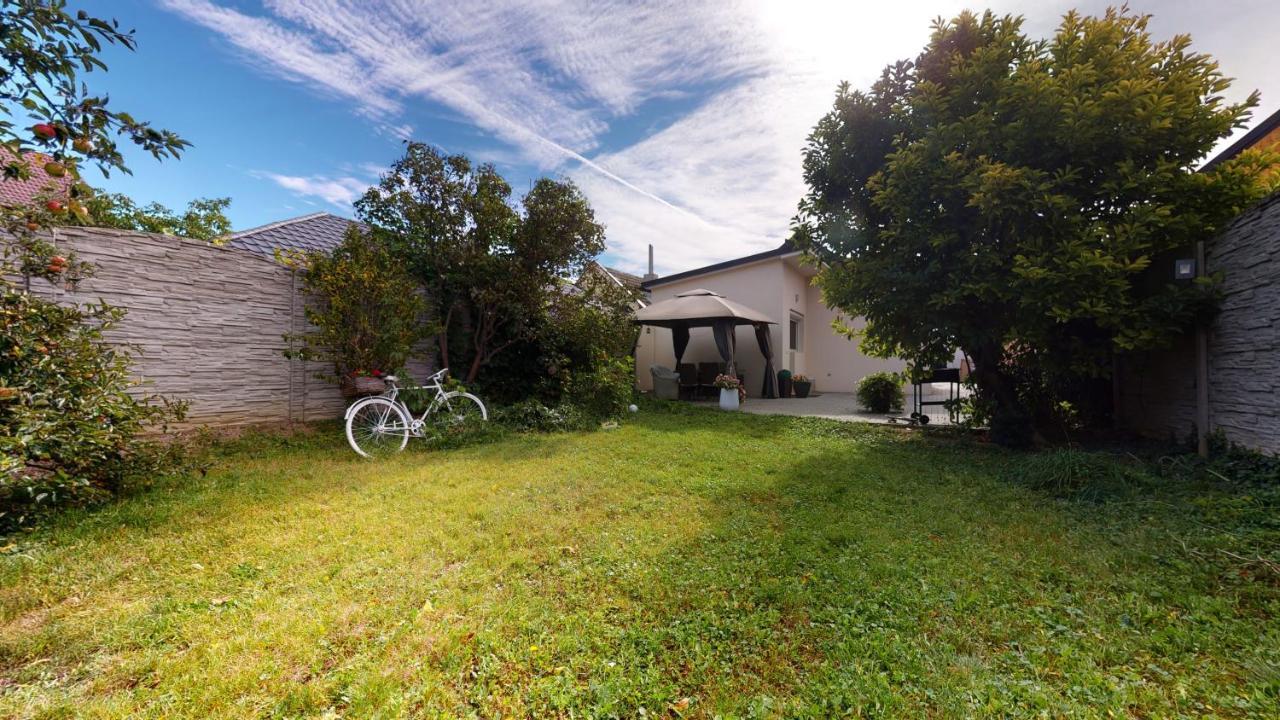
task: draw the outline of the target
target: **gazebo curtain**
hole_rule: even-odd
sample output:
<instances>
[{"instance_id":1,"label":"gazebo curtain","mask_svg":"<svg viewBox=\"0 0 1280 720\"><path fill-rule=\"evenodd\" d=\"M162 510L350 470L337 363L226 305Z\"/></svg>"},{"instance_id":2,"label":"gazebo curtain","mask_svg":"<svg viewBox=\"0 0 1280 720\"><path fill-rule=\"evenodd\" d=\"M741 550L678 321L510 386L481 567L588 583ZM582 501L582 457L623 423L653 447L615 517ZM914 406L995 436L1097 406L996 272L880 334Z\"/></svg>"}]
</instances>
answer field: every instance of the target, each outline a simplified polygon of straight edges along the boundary
<instances>
[{"instance_id":1,"label":"gazebo curtain","mask_svg":"<svg viewBox=\"0 0 1280 720\"><path fill-rule=\"evenodd\" d=\"M777 378L774 369L770 330L767 324L761 323L754 326L756 337L762 354L765 360L764 376L761 394L763 398L778 398Z\"/></svg>"},{"instance_id":2,"label":"gazebo curtain","mask_svg":"<svg viewBox=\"0 0 1280 720\"><path fill-rule=\"evenodd\" d=\"M677 369L681 363L690 339L690 333L688 325L678 325L671 328L675 356Z\"/></svg>"},{"instance_id":3,"label":"gazebo curtain","mask_svg":"<svg viewBox=\"0 0 1280 720\"><path fill-rule=\"evenodd\" d=\"M728 320L718 320L712 325L713 333L717 349L722 359L726 363L728 375L736 375L736 369L734 360L736 339L735 324Z\"/></svg>"}]
</instances>

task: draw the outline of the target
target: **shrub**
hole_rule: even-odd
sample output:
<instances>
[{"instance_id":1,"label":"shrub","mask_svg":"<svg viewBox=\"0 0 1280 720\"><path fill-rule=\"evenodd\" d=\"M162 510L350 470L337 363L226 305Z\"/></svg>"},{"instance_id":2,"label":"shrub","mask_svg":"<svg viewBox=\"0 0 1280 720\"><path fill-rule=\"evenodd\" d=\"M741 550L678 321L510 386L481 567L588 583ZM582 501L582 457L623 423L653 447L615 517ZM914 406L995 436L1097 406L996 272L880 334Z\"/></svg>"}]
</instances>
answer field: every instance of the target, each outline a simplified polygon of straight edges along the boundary
<instances>
[{"instance_id":1,"label":"shrub","mask_svg":"<svg viewBox=\"0 0 1280 720\"><path fill-rule=\"evenodd\" d=\"M590 423L577 408L567 405L550 407L536 400L527 400L499 409L495 414L494 421L518 432L556 432L583 429Z\"/></svg>"},{"instance_id":2,"label":"shrub","mask_svg":"<svg viewBox=\"0 0 1280 720\"><path fill-rule=\"evenodd\" d=\"M440 414L428 418L428 426L425 430L430 447L437 449L454 449L499 441L508 434L508 429L503 425L478 419L463 423L450 422Z\"/></svg>"},{"instance_id":3,"label":"shrub","mask_svg":"<svg viewBox=\"0 0 1280 720\"><path fill-rule=\"evenodd\" d=\"M333 364L333 379L341 381L362 373L389 372L404 366L414 345L425 336L427 329L422 317L425 311L425 302L418 287L399 261L382 242L352 226L341 243L331 254L313 253L302 257L285 258L289 263L305 268L303 283L305 290L320 302L306 309L306 315L314 330L286 338L301 343L298 349L286 352L286 356L328 361Z\"/></svg>"},{"instance_id":4,"label":"shrub","mask_svg":"<svg viewBox=\"0 0 1280 720\"><path fill-rule=\"evenodd\" d=\"M103 304L62 306L23 292L8 283L0 283L0 410L0 527L24 524L36 510L57 506L98 502L131 485L146 482L177 467L180 447L139 439L147 426L181 418L186 406L156 398L136 398L129 393L131 356L127 349L104 342L103 334L122 319L126 311Z\"/></svg>"},{"instance_id":5,"label":"shrub","mask_svg":"<svg viewBox=\"0 0 1280 720\"><path fill-rule=\"evenodd\" d=\"M599 420L617 417L624 412L635 396L634 361L631 356L621 357L602 356L596 359L593 367L583 371L570 372L563 397L563 402L575 407L588 417Z\"/></svg>"},{"instance_id":6,"label":"shrub","mask_svg":"<svg viewBox=\"0 0 1280 720\"><path fill-rule=\"evenodd\" d=\"M537 318L531 320L524 335L516 340L512 347L492 360L478 378L478 393L499 403L536 399L548 406L557 406L568 400L568 393L582 390L584 373L599 373L602 362L630 358L639 331L632 321L635 295L609 278L592 270L587 272L572 286L562 286L560 292L553 293Z\"/></svg>"},{"instance_id":7,"label":"shrub","mask_svg":"<svg viewBox=\"0 0 1280 720\"><path fill-rule=\"evenodd\" d=\"M904 393L902 387L902 379L899 374L888 372L876 372L865 377L857 384L856 395L859 403L865 410L875 413L887 413L893 411L901 411L904 403Z\"/></svg>"}]
</instances>

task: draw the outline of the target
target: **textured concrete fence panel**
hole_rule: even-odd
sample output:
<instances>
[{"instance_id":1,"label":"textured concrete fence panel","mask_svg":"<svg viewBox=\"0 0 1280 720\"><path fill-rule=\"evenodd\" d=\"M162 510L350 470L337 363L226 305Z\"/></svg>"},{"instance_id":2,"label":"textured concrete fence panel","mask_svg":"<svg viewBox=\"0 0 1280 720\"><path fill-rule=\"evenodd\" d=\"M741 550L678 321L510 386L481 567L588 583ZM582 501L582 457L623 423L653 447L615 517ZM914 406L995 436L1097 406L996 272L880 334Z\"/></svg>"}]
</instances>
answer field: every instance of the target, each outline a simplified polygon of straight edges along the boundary
<instances>
[{"instance_id":1,"label":"textured concrete fence panel","mask_svg":"<svg viewBox=\"0 0 1280 720\"><path fill-rule=\"evenodd\" d=\"M285 335L305 327L301 278L268 258L245 250L214 247L202 242L167 236L99 229L59 229L57 242L98 265L97 275L70 292L38 279L29 281L32 293L66 302L104 301L128 310L128 315L110 339L136 346L138 353L135 369L142 382L139 393L156 393L190 401L189 424L231 425L324 419L340 416L345 404L337 387L314 376L326 366L285 359Z\"/></svg>"},{"instance_id":2,"label":"textured concrete fence panel","mask_svg":"<svg viewBox=\"0 0 1280 720\"><path fill-rule=\"evenodd\" d=\"M1206 244L1208 272L1224 274L1224 300L1209 336L1209 390L1210 430L1219 431L1234 442L1274 454L1280 452L1280 193L1241 215L1226 232ZM1148 353L1125 364L1121 374L1122 418L1127 426L1150 435L1186 437L1193 431L1195 412L1195 354L1192 339L1184 338L1170 351Z\"/></svg>"}]
</instances>

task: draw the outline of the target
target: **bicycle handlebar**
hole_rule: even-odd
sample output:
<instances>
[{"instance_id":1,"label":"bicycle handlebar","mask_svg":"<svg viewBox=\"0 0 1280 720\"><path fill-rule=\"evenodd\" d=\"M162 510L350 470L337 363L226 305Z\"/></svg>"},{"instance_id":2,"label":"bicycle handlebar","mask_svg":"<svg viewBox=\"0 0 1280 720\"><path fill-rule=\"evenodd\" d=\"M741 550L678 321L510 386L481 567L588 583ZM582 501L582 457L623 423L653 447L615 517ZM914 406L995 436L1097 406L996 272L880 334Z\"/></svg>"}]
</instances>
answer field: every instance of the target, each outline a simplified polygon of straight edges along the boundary
<instances>
[{"instance_id":1,"label":"bicycle handlebar","mask_svg":"<svg viewBox=\"0 0 1280 720\"><path fill-rule=\"evenodd\" d=\"M448 368L446 367L429 376L427 382L435 381L438 383L448 374ZM383 376L384 381L393 385L399 381L398 376L392 375Z\"/></svg>"}]
</instances>

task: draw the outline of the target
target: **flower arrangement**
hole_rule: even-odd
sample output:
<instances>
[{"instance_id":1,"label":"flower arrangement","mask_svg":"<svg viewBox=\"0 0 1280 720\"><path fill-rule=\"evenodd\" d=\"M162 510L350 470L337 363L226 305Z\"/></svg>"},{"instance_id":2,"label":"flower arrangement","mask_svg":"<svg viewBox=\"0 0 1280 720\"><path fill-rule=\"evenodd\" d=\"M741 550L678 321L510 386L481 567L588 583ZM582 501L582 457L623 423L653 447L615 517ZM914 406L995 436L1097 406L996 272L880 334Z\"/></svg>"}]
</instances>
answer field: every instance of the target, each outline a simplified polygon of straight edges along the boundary
<instances>
[{"instance_id":1,"label":"flower arrangement","mask_svg":"<svg viewBox=\"0 0 1280 720\"><path fill-rule=\"evenodd\" d=\"M718 374L713 382L713 386L720 389L740 389L741 384L736 376L725 374Z\"/></svg>"},{"instance_id":2,"label":"flower arrangement","mask_svg":"<svg viewBox=\"0 0 1280 720\"><path fill-rule=\"evenodd\" d=\"M379 369L357 369L350 372L344 377L340 379L340 385L344 393L350 396L358 396L374 394L379 394L386 391L386 384L383 379L386 373Z\"/></svg>"},{"instance_id":3,"label":"flower arrangement","mask_svg":"<svg viewBox=\"0 0 1280 720\"><path fill-rule=\"evenodd\" d=\"M806 376L802 374L797 374L792 376L791 382L796 398L808 398L812 387L812 381Z\"/></svg>"}]
</instances>

